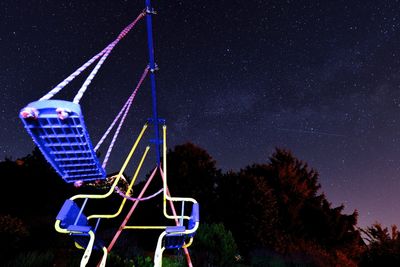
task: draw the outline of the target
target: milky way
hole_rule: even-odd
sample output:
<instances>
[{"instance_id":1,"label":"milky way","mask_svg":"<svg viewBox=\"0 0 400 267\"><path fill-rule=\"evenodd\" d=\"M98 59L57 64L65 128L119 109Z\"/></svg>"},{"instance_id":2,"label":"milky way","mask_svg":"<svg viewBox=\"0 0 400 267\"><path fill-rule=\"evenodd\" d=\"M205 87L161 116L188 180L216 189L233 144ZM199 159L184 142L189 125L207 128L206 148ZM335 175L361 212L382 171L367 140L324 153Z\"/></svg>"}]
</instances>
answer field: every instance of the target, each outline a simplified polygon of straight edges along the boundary
<instances>
[{"instance_id":1,"label":"milky way","mask_svg":"<svg viewBox=\"0 0 400 267\"><path fill-rule=\"evenodd\" d=\"M158 14L154 19L154 32L156 60L160 70L156 73L160 116L168 120L170 146L190 141L206 149L216 160L220 168L238 170L249 164L266 162L276 147L286 148L320 172L321 189L335 205L345 204L347 213L359 209L359 224L363 226L379 221L385 224L400 224L398 208L400 201L399 167L400 57L400 4L396 1L350 1L241 1L237 0L205 1L153 1ZM31 152L33 144L18 118L18 111L27 104L39 98L114 39L121 29L131 22L143 9L144 1L131 0L127 1L17 1L5 0L0 2L0 64L1 106L0 157L21 157ZM93 82L81 103L89 130L94 143L99 139L134 87L147 63L147 54L145 25L142 21L115 49ZM152 115L149 84L145 83L137 98L112 157L111 169L117 168L145 120ZM58 98L71 99L82 82L82 78L71 84Z\"/></svg>"}]
</instances>

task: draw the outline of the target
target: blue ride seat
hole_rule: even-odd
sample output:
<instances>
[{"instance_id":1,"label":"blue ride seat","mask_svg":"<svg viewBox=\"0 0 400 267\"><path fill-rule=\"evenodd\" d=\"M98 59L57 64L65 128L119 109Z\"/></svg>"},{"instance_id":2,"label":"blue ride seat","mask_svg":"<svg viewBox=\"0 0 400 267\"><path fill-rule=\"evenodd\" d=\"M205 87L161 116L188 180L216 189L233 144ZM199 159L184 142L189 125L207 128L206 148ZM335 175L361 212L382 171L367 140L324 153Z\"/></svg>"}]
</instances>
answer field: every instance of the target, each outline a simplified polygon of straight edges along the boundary
<instances>
[{"instance_id":1,"label":"blue ride seat","mask_svg":"<svg viewBox=\"0 0 400 267\"><path fill-rule=\"evenodd\" d=\"M166 228L166 234L164 242L164 247L167 249L174 249L181 248L184 244L186 238L186 234L179 234L176 232L183 232L187 229L183 226L171 226Z\"/></svg>"},{"instance_id":2,"label":"blue ride seat","mask_svg":"<svg viewBox=\"0 0 400 267\"><path fill-rule=\"evenodd\" d=\"M170 226L165 229L166 233L164 241L164 247L167 249L173 249L182 248L185 242L186 238L190 238L194 236L196 232L194 232L190 234L183 234L178 232L182 232L186 231L186 227L184 226ZM192 210L190 218L188 222L187 230L192 230L195 226L197 221L198 223L199 221L199 205L198 203L194 203L192 207Z\"/></svg>"},{"instance_id":3,"label":"blue ride seat","mask_svg":"<svg viewBox=\"0 0 400 267\"><path fill-rule=\"evenodd\" d=\"M106 179L106 172L101 166L94 150L86 128L81 110L80 105L72 102L61 100L43 100L30 103L20 112L20 116L28 132L47 160L62 178L68 183L79 181L88 181L102 179Z\"/></svg>"},{"instance_id":4,"label":"blue ride seat","mask_svg":"<svg viewBox=\"0 0 400 267\"><path fill-rule=\"evenodd\" d=\"M61 227L71 232L70 236L71 235L76 243L78 243L81 247L86 248L89 242L90 237L88 233L91 231L96 231L88 223L87 217L82 213L79 216L80 210L80 209L76 203L68 198L64 203L61 209L56 218L56 220L60 220L60 227ZM100 239L95 239L94 246L93 244L93 249L100 250L104 247L104 243ZM80 219L76 220L78 216Z\"/></svg>"},{"instance_id":5,"label":"blue ride seat","mask_svg":"<svg viewBox=\"0 0 400 267\"><path fill-rule=\"evenodd\" d=\"M87 217L82 213L80 215L80 209L77 204L73 201L69 199L67 199L64 203L61 209L56 218L56 220L60 220L60 227L68 230L69 231L73 231L77 232L88 233L92 228L88 223Z\"/></svg>"}]
</instances>

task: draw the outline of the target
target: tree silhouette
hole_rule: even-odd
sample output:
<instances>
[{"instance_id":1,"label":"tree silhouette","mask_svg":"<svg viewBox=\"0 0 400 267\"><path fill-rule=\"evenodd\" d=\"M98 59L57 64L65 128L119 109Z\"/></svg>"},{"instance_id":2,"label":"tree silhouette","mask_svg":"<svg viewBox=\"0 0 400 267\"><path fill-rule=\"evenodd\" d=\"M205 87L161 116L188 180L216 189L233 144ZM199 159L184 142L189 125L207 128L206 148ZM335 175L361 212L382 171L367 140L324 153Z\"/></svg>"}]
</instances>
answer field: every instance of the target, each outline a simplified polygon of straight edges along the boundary
<instances>
[{"instance_id":1,"label":"tree silhouette","mask_svg":"<svg viewBox=\"0 0 400 267\"><path fill-rule=\"evenodd\" d=\"M201 225L217 225L232 234L241 256L250 264L252 255L258 255L256 262L266 265L271 264L271 259L290 265L325 266L355 266L364 248L357 226L357 210L350 214L343 214L344 206L333 207L321 190L318 173L286 150L277 149L266 163L248 165L236 173L232 171L224 174L217 167L215 160L203 149L191 143L186 143L168 151L168 185L173 196L186 196L196 198L200 204ZM53 230L54 218L65 199L82 190L98 190L93 188L75 188L61 180L36 148L30 155L14 161L10 159L0 162L0 173L4 178L2 187L7 189L0 197L0 201L8 204L1 206L0 214L9 214L14 217L21 218L25 225L29 226L30 241L25 244L32 247L52 247L56 241L60 246L59 236ZM371 242L362 257L363 267L383 259L394 262L398 259L399 239L397 229L393 228L391 236L386 228L375 226L366 230ZM162 214L162 202L158 197L148 201L141 202L133 218L133 224L144 225L173 224L165 219ZM133 235L129 234L129 246L138 244L142 250L154 250L154 243L159 233L148 231L144 232L136 231ZM147 191L149 195L162 187L161 177L156 178ZM120 197L116 197L101 205L101 209L108 207L115 207L115 201L120 202ZM113 230L120 224L111 221L102 223L102 227ZM215 233L213 244L225 241ZM144 184L140 183L133 188L136 194ZM197 248L206 249L207 241ZM115 247L123 254L124 246ZM196 250L196 238L192 249ZM261 259L266 255L266 260Z\"/></svg>"},{"instance_id":2,"label":"tree silhouette","mask_svg":"<svg viewBox=\"0 0 400 267\"><path fill-rule=\"evenodd\" d=\"M317 260L312 257L341 258L343 262L353 262L349 258L354 258L358 253L361 240L359 232L356 228L357 218L357 211L350 215L342 214L343 206L332 208L325 195L319 192L318 173L296 158L288 151L277 149L270 159L270 163L262 164L256 164L249 166L237 173L229 173L223 177L219 191L221 196L220 210L221 219L233 233L241 250L247 253L252 250L261 248L287 255L305 255L312 262ZM311 247L315 251L310 251Z\"/></svg>"},{"instance_id":3,"label":"tree silhouette","mask_svg":"<svg viewBox=\"0 0 400 267\"><path fill-rule=\"evenodd\" d=\"M247 254L250 250L261 247L269 247L276 243L280 238L273 229L278 225L278 216L277 201L271 187L265 181L265 175L268 170L265 165L254 165L236 173L232 172L225 174L218 187L219 202L216 204L218 208L218 212L214 218L223 222L233 233L243 254Z\"/></svg>"},{"instance_id":4,"label":"tree silhouette","mask_svg":"<svg viewBox=\"0 0 400 267\"><path fill-rule=\"evenodd\" d=\"M200 204L200 213L203 220L210 221L216 221L212 218L219 212L216 208L216 204L219 200L217 188L222 175L220 170L216 168L216 163L208 153L203 149L191 143L188 143L176 146L173 150L169 150L167 157L168 167L168 186L174 196L189 196L195 198Z\"/></svg>"},{"instance_id":5,"label":"tree silhouette","mask_svg":"<svg viewBox=\"0 0 400 267\"><path fill-rule=\"evenodd\" d=\"M390 230L387 227L383 228L381 224L376 223L362 231L366 236L368 244L367 248L361 258L360 266L364 267L377 266L400 266L400 233L395 225L392 226Z\"/></svg>"}]
</instances>

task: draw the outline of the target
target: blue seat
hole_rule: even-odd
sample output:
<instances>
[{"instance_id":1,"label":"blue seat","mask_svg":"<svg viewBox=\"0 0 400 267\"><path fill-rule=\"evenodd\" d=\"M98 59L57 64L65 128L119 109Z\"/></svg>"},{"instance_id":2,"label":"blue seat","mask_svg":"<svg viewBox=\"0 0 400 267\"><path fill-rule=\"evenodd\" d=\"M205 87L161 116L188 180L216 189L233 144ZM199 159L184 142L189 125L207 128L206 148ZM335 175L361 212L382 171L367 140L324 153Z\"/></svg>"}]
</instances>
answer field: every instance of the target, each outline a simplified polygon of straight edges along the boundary
<instances>
[{"instance_id":1,"label":"blue seat","mask_svg":"<svg viewBox=\"0 0 400 267\"><path fill-rule=\"evenodd\" d=\"M28 132L47 160L62 178L68 183L79 181L88 181L102 179L106 179L106 174L99 161L94 150L86 128L81 110L80 105L72 102L61 100L44 100L30 103L28 106L21 110L20 116Z\"/></svg>"},{"instance_id":2,"label":"blue seat","mask_svg":"<svg viewBox=\"0 0 400 267\"><path fill-rule=\"evenodd\" d=\"M168 226L165 231L166 233L164 241L164 247L167 249L175 249L182 248L182 247L185 243L186 238L190 238L194 236L195 232L190 234L181 234L178 232L183 232L187 229L186 228L185 226ZM192 210L190 218L188 222L187 230L192 230L195 226L197 221L198 223L199 221L199 205L198 203L194 203L192 207Z\"/></svg>"},{"instance_id":3,"label":"blue seat","mask_svg":"<svg viewBox=\"0 0 400 267\"><path fill-rule=\"evenodd\" d=\"M93 227L88 224L87 217L82 213L79 215L80 209L77 204L73 200L67 199L64 203L61 209L56 218L56 220L60 220L60 226L65 229L69 231L75 242L79 244L81 247L86 248L89 242L89 231L94 231ZM96 239L94 244L93 249L97 250L101 250L105 244L100 240ZM79 218L75 224L76 218L77 220L78 214Z\"/></svg>"},{"instance_id":4,"label":"blue seat","mask_svg":"<svg viewBox=\"0 0 400 267\"><path fill-rule=\"evenodd\" d=\"M78 220L75 219L77 219L80 212L80 209L77 204L73 201L69 199L67 199L64 203L61 209L56 218L56 220L60 220L60 227L61 227L68 230L68 231L72 231L84 233L88 233L92 228L88 223L87 217L82 213L80 215Z\"/></svg>"}]
</instances>

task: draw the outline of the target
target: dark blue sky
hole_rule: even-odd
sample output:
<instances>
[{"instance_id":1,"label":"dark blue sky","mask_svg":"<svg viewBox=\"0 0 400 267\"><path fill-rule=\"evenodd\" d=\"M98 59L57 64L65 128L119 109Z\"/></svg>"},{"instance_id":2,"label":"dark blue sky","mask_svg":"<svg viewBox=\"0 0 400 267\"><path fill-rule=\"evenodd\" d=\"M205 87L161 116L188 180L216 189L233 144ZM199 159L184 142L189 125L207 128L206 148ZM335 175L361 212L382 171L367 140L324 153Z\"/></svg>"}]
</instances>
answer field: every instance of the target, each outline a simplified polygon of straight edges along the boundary
<instances>
[{"instance_id":1,"label":"dark blue sky","mask_svg":"<svg viewBox=\"0 0 400 267\"><path fill-rule=\"evenodd\" d=\"M153 1L158 14L154 19L155 52L160 71L156 73L160 116L167 119L170 146L190 141L206 149L216 160L220 168L237 170L249 164L266 162L276 147L287 148L319 172L322 189L334 205L345 204L347 213L359 209L359 226L365 226L380 220L384 225L400 224L399 134L400 126L400 4L396 1L274 1L238 0L206 1ZM5 0L0 3L0 86L1 98L0 159L9 156L19 158L31 152L33 144L18 118L18 111L27 104L38 99L82 64L116 38L117 34L139 14L144 5L143 1L132 0L126 1L17 1ZM134 87L147 61L145 25L143 20L114 50L89 88L81 103L93 142L97 142ZM114 171L121 163L130 145L146 119L151 116L150 85L145 83L138 96L110 161L110 171ZM82 83L83 77L66 88L59 98L71 99Z\"/></svg>"}]
</instances>

